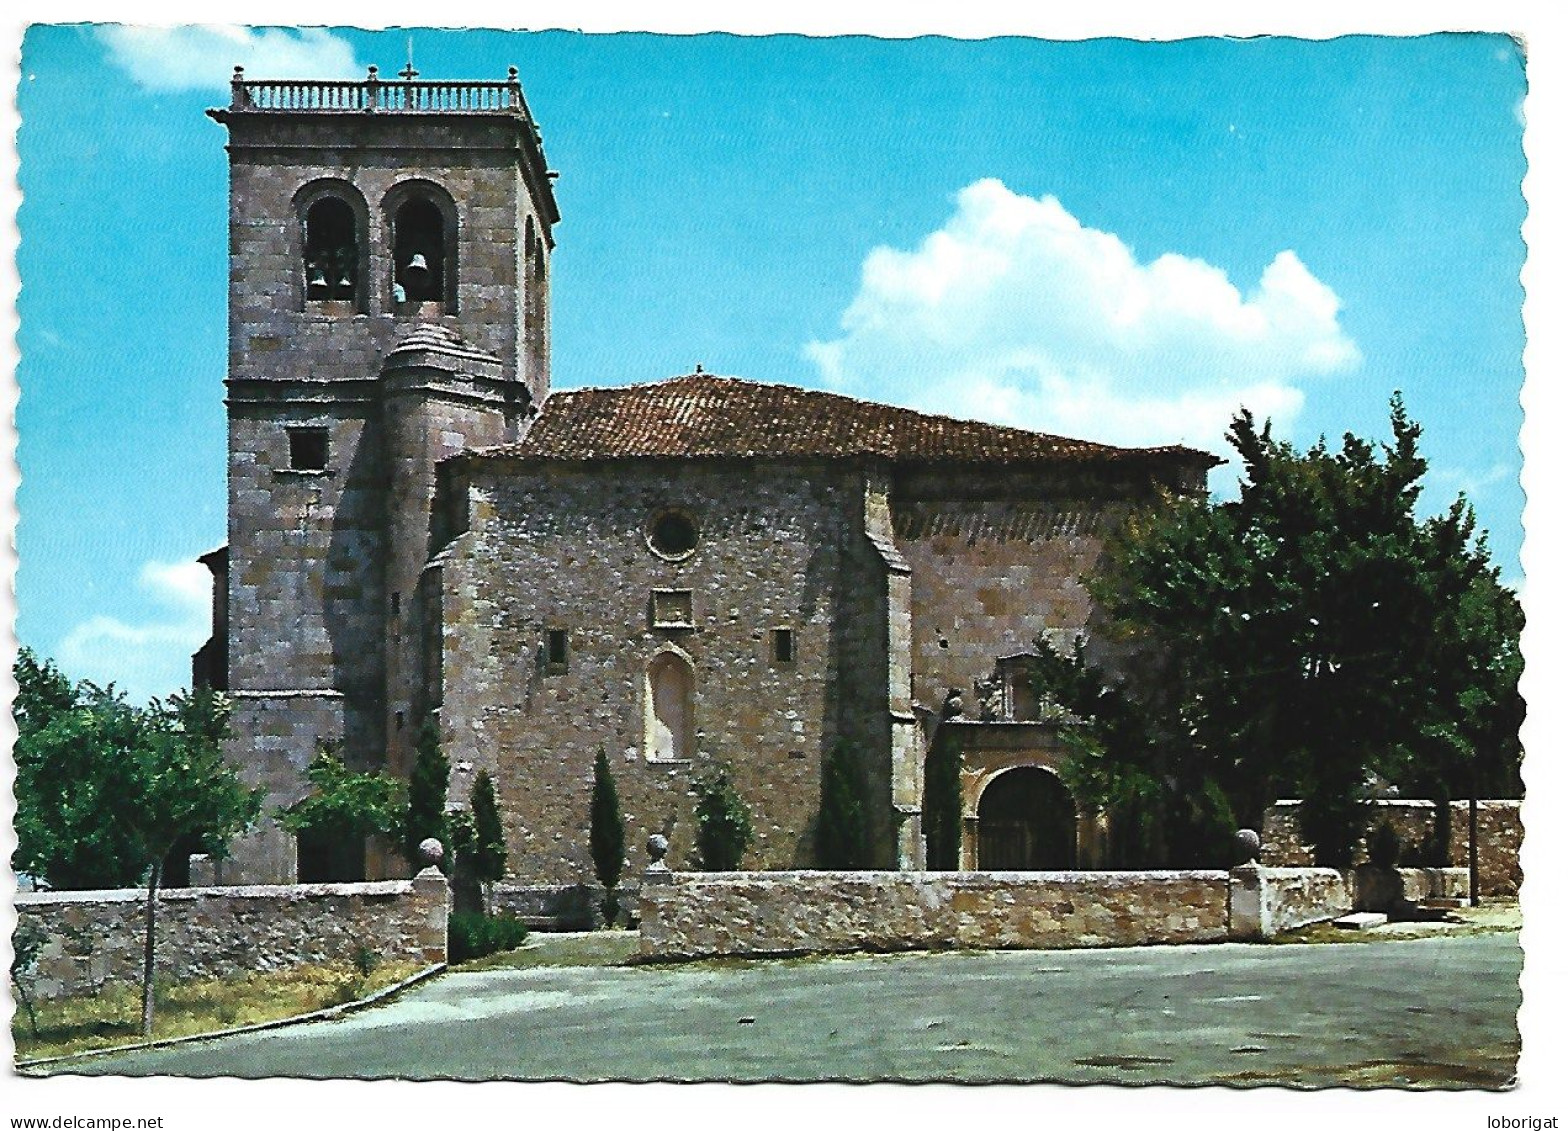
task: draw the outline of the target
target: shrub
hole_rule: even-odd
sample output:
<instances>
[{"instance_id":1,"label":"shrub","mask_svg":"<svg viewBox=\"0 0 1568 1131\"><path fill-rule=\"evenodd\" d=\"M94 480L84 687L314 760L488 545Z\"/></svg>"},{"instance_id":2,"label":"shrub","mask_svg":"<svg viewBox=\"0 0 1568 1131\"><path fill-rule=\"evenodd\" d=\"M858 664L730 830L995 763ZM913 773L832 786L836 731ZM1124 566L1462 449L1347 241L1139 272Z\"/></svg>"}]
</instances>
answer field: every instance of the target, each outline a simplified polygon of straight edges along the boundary
<instances>
[{"instance_id":1,"label":"shrub","mask_svg":"<svg viewBox=\"0 0 1568 1131\"><path fill-rule=\"evenodd\" d=\"M1398 865L1402 848L1400 839L1392 825L1385 821L1379 823L1367 839L1367 856L1369 863L1378 868L1391 869Z\"/></svg>"},{"instance_id":2,"label":"shrub","mask_svg":"<svg viewBox=\"0 0 1568 1131\"><path fill-rule=\"evenodd\" d=\"M446 815L448 874L450 878L456 908L466 912L481 912L484 906L477 874L477 834L473 814L468 810L456 810Z\"/></svg>"},{"instance_id":3,"label":"shrub","mask_svg":"<svg viewBox=\"0 0 1568 1131\"><path fill-rule=\"evenodd\" d=\"M351 770L341 758L339 743L323 740L305 775L313 787L312 794L276 814L282 827L291 833L311 832L346 841L361 840L373 834L391 834L399 829L405 805L404 786L398 779L382 771L360 772Z\"/></svg>"},{"instance_id":4,"label":"shrub","mask_svg":"<svg viewBox=\"0 0 1568 1131\"><path fill-rule=\"evenodd\" d=\"M21 1002L27 1014L32 1035L35 1040L39 1037L38 1024L31 990L38 960L47 941L47 935L36 922L18 922L12 937L13 955L10 966L11 980L16 996Z\"/></svg>"},{"instance_id":5,"label":"shrub","mask_svg":"<svg viewBox=\"0 0 1568 1131\"><path fill-rule=\"evenodd\" d=\"M697 782L696 840L702 868L707 871L733 871L738 869L753 835L749 812L731 783L727 768L719 765Z\"/></svg>"},{"instance_id":6,"label":"shrub","mask_svg":"<svg viewBox=\"0 0 1568 1131\"><path fill-rule=\"evenodd\" d=\"M350 956L351 964L362 979L368 979L380 965L381 959L379 953L369 946L363 943L359 943L353 949Z\"/></svg>"},{"instance_id":7,"label":"shrub","mask_svg":"<svg viewBox=\"0 0 1568 1131\"><path fill-rule=\"evenodd\" d=\"M448 926L448 962L460 962L482 957L496 952L514 949L521 945L528 937L527 927L516 917L507 913L488 915L482 912L457 911L450 916Z\"/></svg>"}]
</instances>

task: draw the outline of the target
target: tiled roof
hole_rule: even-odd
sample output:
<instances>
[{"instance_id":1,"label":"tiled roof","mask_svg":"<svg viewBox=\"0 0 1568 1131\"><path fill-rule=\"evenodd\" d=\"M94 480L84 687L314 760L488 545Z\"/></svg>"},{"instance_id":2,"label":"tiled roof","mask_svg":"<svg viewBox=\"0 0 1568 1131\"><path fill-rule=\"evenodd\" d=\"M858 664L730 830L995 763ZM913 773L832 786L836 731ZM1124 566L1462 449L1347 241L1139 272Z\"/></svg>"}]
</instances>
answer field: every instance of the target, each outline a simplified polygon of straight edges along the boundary
<instances>
[{"instance_id":1,"label":"tiled roof","mask_svg":"<svg viewBox=\"0 0 1568 1131\"><path fill-rule=\"evenodd\" d=\"M641 385L573 390L550 393L524 438L512 444L477 451L480 456L589 461L642 457L881 457L900 462L988 464L1165 460L1214 466L1219 459L1187 447L1122 448L1019 429L928 414L826 392L699 373Z\"/></svg>"}]
</instances>

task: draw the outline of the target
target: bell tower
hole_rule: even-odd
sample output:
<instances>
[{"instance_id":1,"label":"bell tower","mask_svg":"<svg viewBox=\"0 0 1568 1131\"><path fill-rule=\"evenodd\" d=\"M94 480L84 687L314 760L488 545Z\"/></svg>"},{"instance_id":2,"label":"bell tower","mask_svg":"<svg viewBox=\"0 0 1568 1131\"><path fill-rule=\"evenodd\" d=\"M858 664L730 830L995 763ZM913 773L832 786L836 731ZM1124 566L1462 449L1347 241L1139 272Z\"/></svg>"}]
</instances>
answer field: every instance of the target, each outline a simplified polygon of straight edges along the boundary
<instances>
[{"instance_id":1,"label":"bell tower","mask_svg":"<svg viewBox=\"0 0 1568 1131\"><path fill-rule=\"evenodd\" d=\"M515 440L549 387L549 275L558 211L540 137L513 67L504 81L421 82L411 66L396 80L383 80L374 66L363 81L257 81L235 68L230 105L207 113L228 130L229 172L229 538L225 568L228 626L226 683L235 702L233 756L253 783L267 786L269 811L304 796L303 773L322 741L337 743L352 767L406 772L415 733L431 704L421 666L419 580L429 553L429 524L436 463L462 449ZM275 882L395 873L400 863L372 850L368 861L352 846L312 855L270 825L238 845L224 878L233 882Z\"/></svg>"}]
</instances>

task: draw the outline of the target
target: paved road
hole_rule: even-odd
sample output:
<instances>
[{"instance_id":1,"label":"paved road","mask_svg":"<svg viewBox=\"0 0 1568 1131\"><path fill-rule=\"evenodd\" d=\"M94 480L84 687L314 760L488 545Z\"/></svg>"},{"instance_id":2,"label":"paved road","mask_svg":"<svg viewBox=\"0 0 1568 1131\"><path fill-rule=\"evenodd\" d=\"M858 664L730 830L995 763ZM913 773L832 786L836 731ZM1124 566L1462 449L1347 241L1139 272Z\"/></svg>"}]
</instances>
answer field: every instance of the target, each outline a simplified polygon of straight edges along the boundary
<instances>
[{"instance_id":1,"label":"paved road","mask_svg":"<svg viewBox=\"0 0 1568 1131\"><path fill-rule=\"evenodd\" d=\"M97 1074L556 1079L907 1080L1341 1084L1500 1087L1511 1078L1517 1056L1520 954L1514 933L1372 944L1263 946L1221 945L1082 951L931 954L633 968L543 968L448 974L388 1004L341 1020L83 1063L70 1070Z\"/></svg>"}]
</instances>

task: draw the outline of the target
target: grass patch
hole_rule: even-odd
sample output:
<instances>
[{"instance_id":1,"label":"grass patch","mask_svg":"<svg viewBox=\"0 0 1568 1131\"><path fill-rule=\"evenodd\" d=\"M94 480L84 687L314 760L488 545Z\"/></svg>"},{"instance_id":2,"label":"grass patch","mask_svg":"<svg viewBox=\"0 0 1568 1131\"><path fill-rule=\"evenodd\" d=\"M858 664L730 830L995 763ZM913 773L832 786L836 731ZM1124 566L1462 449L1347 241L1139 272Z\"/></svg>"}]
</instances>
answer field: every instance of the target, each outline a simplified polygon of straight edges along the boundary
<instances>
[{"instance_id":1,"label":"grass patch","mask_svg":"<svg viewBox=\"0 0 1568 1131\"><path fill-rule=\"evenodd\" d=\"M1461 906L1452 912L1461 922L1444 924L1395 921L1370 930L1348 930L1335 927L1331 922L1317 923L1283 933L1266 942L1281 944L1373 943L1437 937L1466 937L1519 931L1522 923L1518 899L1484 898L1480 907Z\"/></svg>"},{"instance_id":2,"label":"grass patch","mask_svg":"<svg viewBox=\"0 0 1568 1131\"><path fill-rule=\"evenodd\" d=\"M531 935L524 947L494 954L452 967L465 971L551 967L600 967L626 965L638 953L639 935L637 931L619 930L604 930L592 932L552 933L542 932Z\"/></svg>"},{"instance_id":3,"label":"grass patch","mask_svg":"<svg viewBox=\"0 0 1568 1131\"><path fill-rule=\"evenodd\" d=\"M168 978L155 987L155 1039L195 1035L295 1016L360 999L401 981L424 967L412 960L380 963L366 976L350 962L310 965L269 973L255 972L223 979L180 981ZM97 993L35 1003L39 1033L35 1039L25 1011L18 1002L12 1026L17 1061L64 1055L141 1042L139 984L114 984Z\"/></svg>"}]
</instances>

